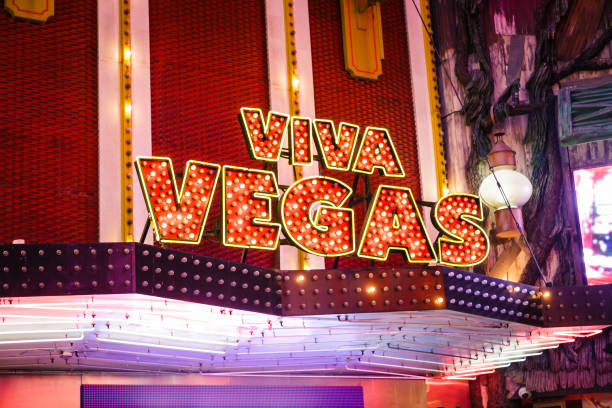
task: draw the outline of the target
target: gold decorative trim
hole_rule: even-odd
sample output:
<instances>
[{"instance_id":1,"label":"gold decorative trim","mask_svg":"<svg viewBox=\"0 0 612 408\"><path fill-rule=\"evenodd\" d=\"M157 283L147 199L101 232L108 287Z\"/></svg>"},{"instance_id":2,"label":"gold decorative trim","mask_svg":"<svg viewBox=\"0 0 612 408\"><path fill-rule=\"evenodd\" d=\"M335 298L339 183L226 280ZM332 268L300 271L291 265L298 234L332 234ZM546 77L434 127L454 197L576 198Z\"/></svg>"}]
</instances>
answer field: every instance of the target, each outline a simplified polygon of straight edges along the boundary
<instances>
[{"instance_id":1,"label":"gold decorative trim","mask_svg":"<svg viewBox=\"0 0 612 408\"><path fill-rule=\"evenodd\" d=\"M448 193L448 187L444 146L442 125L441 120L439 91L437 78L436 57L432 42L429 35L432 31L431 15L430 10L430 0L420 0L420 8L423 19L427 28L423 27L423 34L425 53L425 59L429 96L430 110L431 114L435 164L437 182L438 196L441 197Z\"/></svg>"},{"instance_id":2,"label":"gold decorative trim","mask_svg":"<svg viewBox=\"0 0 612 408\"><path fill-rule=\"evenodd\" d=\"M133 110L132 106L131 69L132 54L131 47L130 0L119 0L120 48L121 76L120 87L121 109L121 183L122 190L121 195L121 203L122 211L121 215L122 235L123 242L130 242L134 240L133 235L133 181L132 172L133 168L132 149L132 118Z\"/></svg>"},{"instance_id":3,"label":"gold decorative trim","mask_svg":"<svg viewBox=\"0 0 612 408\"><path fill-rule=\"evenodd\" d=\"M285 36L287 67L287 77L289 104L289 112L291 116L299 116L300 112L299 107L299 80L297 68L297 52L295 39L294 9L293 4L294 0L283 0L285 31ZM302 270L307 269L308 261L306 253L298 249L298 269ZM300 180L303 176L302 166L293 166L294 181Z\"/></svg>"},{"instance_id":4,"label":"gold decorative trim","mask_svg":"<svg viewBox=\"0 0 612 408\"><path fill-rule=\"evenodd\" d=\"M371 80L377 80L382 74L382 62L384 58L384 49L383 45L380 0L340 0L342 24L342 32L344 53L345 69L353 78Z\"/></svg>"},{"instance_id":5,"label":"gold decorative trim","mask_svg":"<svg viewBox=\"0 0 612 408\"><path fill-rule=\"evenodd\" d=\"M4 3L5 10L14 18L29 20L44 23L51 17L54 16L54 0L5 0Z\"/></svg>"}]
</instances>

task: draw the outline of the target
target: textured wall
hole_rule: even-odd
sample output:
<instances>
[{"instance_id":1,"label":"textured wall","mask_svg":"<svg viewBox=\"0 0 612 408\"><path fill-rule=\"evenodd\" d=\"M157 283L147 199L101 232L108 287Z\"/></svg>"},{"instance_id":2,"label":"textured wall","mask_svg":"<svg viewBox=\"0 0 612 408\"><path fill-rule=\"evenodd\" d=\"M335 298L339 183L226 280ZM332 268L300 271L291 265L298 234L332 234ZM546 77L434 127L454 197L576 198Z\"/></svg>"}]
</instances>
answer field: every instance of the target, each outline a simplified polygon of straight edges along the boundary
<instances>
[{"instance_id":1,"label":"textured wall","mask_svg":"<svg viewBox=\"0 0 612 408\"><path fill-rule=\"evenodd\" d=\"M98 205L97 22L96 0L87 0L82 2L58 1L55 5L55 15L44 24L13 20L4 10L0 11L0 154L3 160L0 171L0 242L9 242L19 237L29 242L85 242L98 240Z\"/></svg>"}]
</instances>

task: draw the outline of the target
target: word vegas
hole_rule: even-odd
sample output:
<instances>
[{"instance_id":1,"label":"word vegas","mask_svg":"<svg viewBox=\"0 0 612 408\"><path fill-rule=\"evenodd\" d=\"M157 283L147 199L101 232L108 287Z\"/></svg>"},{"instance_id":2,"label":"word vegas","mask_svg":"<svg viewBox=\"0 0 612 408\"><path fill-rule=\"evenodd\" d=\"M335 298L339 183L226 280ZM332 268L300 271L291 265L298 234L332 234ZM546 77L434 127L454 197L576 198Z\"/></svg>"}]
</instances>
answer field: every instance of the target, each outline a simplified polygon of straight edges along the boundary
<instances>
[{"instance_id":1,"label":"word vegas","mask_svg":"<svg viewBox=\"0 0 612 408\"><path fill-rule=\"evenodd\" d=\"M354 191L347 185L336 178L319 176L302 178L289 186L281 198L275 174L271 171L243 168L191 160L187 162L179 192L171 159L164 157L139 157L136 161L136 168L157 240L163 243L198 244L202 238L211 203L220 175L222 180L222 243L227 246L273 250L278 247L281 230L289 241L306 252L325 257L355 254L360 257L384 261L392 250L402 252L408 261L414 263L437 262L454 266L469 266L484 262L490 247L487 235L478 223L483 220L482 206L478 196L467 194L452 194L442 197L433 208L432 221L440 233L433 246L410 188L387 185L380 185L370 202L360 236L355 238L355 218L353 209L345 207ZM266 121L260 109L242 108L239 118L251 159L273 162L279 161L285 133L289 134L290 165L309 165L314 162L310 144L313 137L324 168L372 175L375 170L386 177L404 177L404 171L389 132L384 128L367 127L359 138L359 126L341 122L337 129L331 121L290 116L270 111Z\"/></svg>"}]
</instances>

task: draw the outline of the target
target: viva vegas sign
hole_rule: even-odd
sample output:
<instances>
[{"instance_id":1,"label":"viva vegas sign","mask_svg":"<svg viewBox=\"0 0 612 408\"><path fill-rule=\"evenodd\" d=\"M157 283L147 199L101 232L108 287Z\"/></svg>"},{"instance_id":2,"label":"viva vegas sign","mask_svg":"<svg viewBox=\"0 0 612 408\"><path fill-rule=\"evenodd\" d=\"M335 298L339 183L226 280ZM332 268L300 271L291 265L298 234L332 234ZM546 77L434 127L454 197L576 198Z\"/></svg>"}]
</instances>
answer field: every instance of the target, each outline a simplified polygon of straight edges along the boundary
<instances>
[{"instance_id":1,"label":"viva vegas sign","mask_svg":"<svg viewBox=\"0 0 612 408\"><path fill-rule=\"evenodd\" d=\"M157 240L163 243L197 244L201 241L217 183L221 182L222 223L221 232L223 246L277 250L281 232L294 245L311 254L328 257L351 255L382 261L386 260L391 251L401 251L409 263L439 263L454 266L470 266L484 262L489 252L489 239L479 223L484 220L480 197L469 194L449 194L439 199L432 211L432 222L440 233L435 243L431 241L410 188L383 184L379 186L371 200L360 232L357 237L354 211L346 206L353 192L351 188L340 180L325 176L306 177L296 181L281 195L274 172L189 160L186 165L179 190L170 157L138 157L136 161L137 172ZM404 171L389 132L384 128L367 127L360 136L359 126L342 122L336 128L331 121L292 116L270 111L266 119L260 109L242 107L239 118L251 159L269 162L278 162L285 133L289 135L289 164L294 165L309 165L313 163L311 144L313 137L324 168L372 175L376 169L381 175L392 178L404 177Z\"/></svg>"}]
</instances>

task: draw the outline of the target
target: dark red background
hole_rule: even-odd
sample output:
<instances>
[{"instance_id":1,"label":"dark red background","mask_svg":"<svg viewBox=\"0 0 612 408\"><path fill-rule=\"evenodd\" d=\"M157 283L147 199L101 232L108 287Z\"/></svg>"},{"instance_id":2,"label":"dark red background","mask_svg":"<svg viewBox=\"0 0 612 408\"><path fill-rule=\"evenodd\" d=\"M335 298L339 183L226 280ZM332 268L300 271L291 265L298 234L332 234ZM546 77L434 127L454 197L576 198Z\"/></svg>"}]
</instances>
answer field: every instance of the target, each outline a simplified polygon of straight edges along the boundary
<instances>
[{"instance_id":1,"label":"dark red background","mask_svg":"<svg viewBox=\"0 0 612 408\"><path fill-rule=\"evenodd\" d=\"M95 0L81 1L55 1L55 15L44 24L15 20L4 10L0 10L0 158L0 242L6 243L18 238L31 242L94 242L98 240L98 144L97 47L97 4Z\"/></svg>"}]
</instances>

